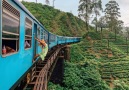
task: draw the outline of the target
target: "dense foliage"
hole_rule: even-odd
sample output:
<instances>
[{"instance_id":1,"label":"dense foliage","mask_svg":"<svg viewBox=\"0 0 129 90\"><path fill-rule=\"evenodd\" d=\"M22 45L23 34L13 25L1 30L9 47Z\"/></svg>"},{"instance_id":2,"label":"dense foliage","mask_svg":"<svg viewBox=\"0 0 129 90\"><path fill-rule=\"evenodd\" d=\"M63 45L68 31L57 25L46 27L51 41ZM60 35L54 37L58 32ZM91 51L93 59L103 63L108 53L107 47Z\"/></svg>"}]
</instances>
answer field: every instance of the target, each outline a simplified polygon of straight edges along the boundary
<instances>
[{"instance_id":1,"label":"dense foliage","mask_svg":"<svg viewBox=\"0 0 129 90\"><path fill-rule=\"evenodd\" d=\"M88 50L91 46L87 46L91 43L86 40L83 40L81 43L72 45L71 50L71 58L70 62L66 62L65 64L64 75L63 86L58 85L54 85L51 83L50 82L49 89L50 90L54 90L52 89L59 90L110 90L109 86L101 79L101 76L99 72L99 67L100 63L97 60L95 55L89 53Z\"/></svg>"},{"instance_id":2,"label":"dense foliage","mask_svg":"<svg viewBox=\"0 0 129 90\"><path fill-rule=\"evenodd\" d=\"M22 2L31 12L48 30L56 34L62 35L75 36L80 36L84 34L83 40L79 43L71 46L71 57L70 62L65 62L65 64L63 82L61 85L57 85L50 82L49 85L49 90L129 90L129 85L128 87L129 81L129 71L128 73L129 67L128 68L129 63L129 58L127 54L129 53L128 49L128 45L129 41L125 38L119 35L116 35L116 32L111 31L107 29L100 30L102 31L95 32L92 30L85 34L85 24L83 21L69 13L61 12L61 11L49 6L40 4L30 3L26 2ZM100 27L107 27L107 23L105 23L105 19L107 18L104 17L100 18Z\"/></svg>"},{"instance_id":3,"label":"dense foliage","mask_svg":"<svg viewBox=\"0 0 129 90\"><path fill-rule=\"evenodd\" d=\"M81 36L85 33L83 32L87 32L85 30L85 25L84 21L83 21L77 17L73 15L74 14L68 12L66 13L47 5L43 5L40 3L26 2L22 2L29 11L42 23L47 30L59 35L70 36Z\"/></svg>"},{"instance_id":4,"label":"dense foliage","mask_svg":"<svg viewBox=\"0 0 129 90\"><path fill-rule=\"evenodd\" d=\"M72 45L71 50L71 58L70 62L66 62L65 65L65 71L64 76L63 85L57 85L50 83L49 88L49 90L54 90L52 89L59 90L129 90L129 85L128 87L129 81L129 77L128 79L129 74L128 69L129 71L128 63L129 65L129 58L127 54L127 48L126 43L129 43L124 37L117 35L117 39L116 40L112 37L115 37L115 33L108 33L109 35L107 36L111 38L107 39L106 38L108 30L104 30L106 31L100 32L98 30L97 34L95 31L89 32L86 36L80 43ZM109 47L108 45L109 42Z\"/></svg>"}]
</instances>

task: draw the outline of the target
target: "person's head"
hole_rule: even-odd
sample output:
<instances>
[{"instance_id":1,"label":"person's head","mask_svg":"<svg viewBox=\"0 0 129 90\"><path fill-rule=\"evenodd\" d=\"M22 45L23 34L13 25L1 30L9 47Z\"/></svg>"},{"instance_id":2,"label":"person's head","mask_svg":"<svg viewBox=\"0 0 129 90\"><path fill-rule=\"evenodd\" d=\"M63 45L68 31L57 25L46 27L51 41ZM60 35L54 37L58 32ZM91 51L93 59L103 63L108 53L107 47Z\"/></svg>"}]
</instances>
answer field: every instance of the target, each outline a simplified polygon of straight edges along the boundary
<instances>
[{"instance_id":1,"label":"person's head","mask_svg":"<svg viewBox=\"0 0 129 90\"><path fill-rule=\"evenodd\" d=\"M44 43L45 43L45 40L44 39L40 40Z\"/></svg>"},{"instance_id":2,"label":"person's head","mask_svg":"<svg viewBox=\"0 0 129 90\"><path fill-rule=\"evenodd\" d=\"M43 46L47 44L46 43L45 40L42 39L40 43L38 44L42 46L43 44Z\"/></svg>"},{"instance_id":3,"label":"person's head","mask_svg":"<svg viewBox=\"0 0 129 90\"><path fill-rule=\"evenodd\" d=\"M44 39L41 40L42 43L46 43Z\"/></svg>"}]
</instances>

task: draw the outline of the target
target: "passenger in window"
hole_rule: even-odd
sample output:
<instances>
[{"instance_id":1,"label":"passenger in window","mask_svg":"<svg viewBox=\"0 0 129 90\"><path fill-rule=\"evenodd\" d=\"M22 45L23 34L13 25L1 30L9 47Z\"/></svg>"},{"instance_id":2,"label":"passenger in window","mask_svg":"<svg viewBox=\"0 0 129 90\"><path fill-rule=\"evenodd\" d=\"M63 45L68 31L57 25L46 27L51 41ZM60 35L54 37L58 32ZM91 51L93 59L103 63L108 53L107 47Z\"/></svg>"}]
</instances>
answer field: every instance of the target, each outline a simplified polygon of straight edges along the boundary
<instances>
[{"instance_id":1,"label":"passenger in window","mask_svg":"<svg viewBox=\"0 0 129 90\"><path fill-rule=\"evenodd\" d=\"M33 62L34 62L36 58L40 56L43 61L48 51L48 46L46 42L42 39L42 40L37 39L39 38L34 38L39 42L39 46L42 48L42 52L41 53L36 55L33 60Z\"/></svg>"},{"instance_id":2,"label":"passenger in window","mask_svg":"<svg viewBox=\"0 0 129 90\"><path fill-rule=\"evenodd\" d=\"M6 46L4 45L2 49L2 54L6 54L16 52L14 49L8 46Z\"/></svg>"},{"instance_id":3,"label":"passenger in window","mask_svg":"<svg viewBox=\"0 0 129 90\"><path fill-rule=\"evenodd\" d=\"M8 46L5 46L6 50L7 53L11 53L16 52L14 49Z\"/></svg>"},{"instance_id":4,"label":"passenger in window","mask_svg":"<svg viewBox=\"0 0 129 90\"><path fill-rule=\"evenodd\" d=\"M6 51L5 44L2 49L2 54L6 54Z\"/></svg>"},{"instance_id":5,"label":"passenger in window","mask_svg":"<svg viewBox=\"0 0 129 90\"><path fill-rule=\"evenodd\" d=\"M25 48L30 48L30 43L29 45L28 41L25 41Z\"/></svg>"}]
</instances>

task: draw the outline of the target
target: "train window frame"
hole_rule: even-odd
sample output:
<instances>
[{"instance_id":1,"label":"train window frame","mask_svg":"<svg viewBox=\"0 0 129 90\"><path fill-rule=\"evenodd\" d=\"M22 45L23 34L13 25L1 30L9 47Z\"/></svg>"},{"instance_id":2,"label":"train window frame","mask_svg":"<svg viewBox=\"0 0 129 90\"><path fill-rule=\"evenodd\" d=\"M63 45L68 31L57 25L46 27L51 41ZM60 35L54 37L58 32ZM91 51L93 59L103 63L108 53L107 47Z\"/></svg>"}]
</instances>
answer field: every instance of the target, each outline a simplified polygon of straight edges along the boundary
<instances>
[{"instance_id":1,"label":"train window frame","mask_svg":"<svg viewBox=\"0 0 129 90\"><path fill-rule=\"evenodd\" d=\"M33 29L33 21L30 18L26 16L25 18L25 27L24 28L25 28L25 40L24 40L24 49L27 50L29 49L32 48L32 29ZM26 31L27 31L27 27L32 28L30 29L31 30L31 34L30 35L26 34ZM25 47L25 43L29 44L31 46ZM27 40L26 37L30 39ZM27 20L30 22L27 22ZM26 41L28 41L26 42Z\"/></svg>"},{"instance_id":2,"label":"train window frame","mask_svg":"<svg viewBox=\"0 0 129 90\"><path fill-rule=\"evenodd\" d=\"M43 29L41 29L41 40L44 39L43 34Z\"/></svg>"},{"instance_id":3,"label":"train window frame","mask_svg":"<svg viewBox=\"0 0 129 90\"><path fill-rule=\"evenodd\" d=\"M47 44L51 43L47 40L50 39L48 37L50 33L49 32L45 30L45 40Z\"/></svg>"},{"instance_id":4,"label":"train window frame","mask_svg":"<svg viewBox=\"0 0 129 90\"><path fill-rule=\"evenodd\" d=\"M37 38L40 39L41 39L41 30L40 26L38 26L37 31Z\"/></svg>"},{"instance_id":5,"label":"train window frame","mask_svg":"<svg viewBox=\"0 0 129 90\"><path fill-rule=\"evenodd\" d=\"M48 33L44 30L43 35L44 40L47 40L46 34Z\"/></svg>"},{"instance_id":6,"label":"train window frame","mask_svg":"<svg viewBox=\"0 0 129 90\"><path fill-rule=\"evenodd\" d=\"M54 42L56 38L56 36L55 35L51 33L50 38L50 42Z\"/></svg>"},{"instance_id":7,"label":"train window frame","mask_svg":"<svg viewBox=\"0 0 129 90\"><path fill-rule=\"evenodd\" d=\"M2 57L10 56L10 55L18 53L20 49L20 11L16 8L6 1L3 0L2 3L2 11L1 11L2 13L1 18L2 24L1 28L2 26L1 30L2 28L1 32L2 30L1 37L1 43L2 41L1 48L1 53ZM10 41L10 43L14 42L15 43L14 47L13 47L6 43ZM17 32L7 31L10 30L9 26L10 27L12 28L10 29L15 29L12 31L16 31ZM12 22L14 23L14 21L16 25L13 24L13 26L11 26L12 24L11 22L11 25L9 25L11 21ZM10 36L11 36L11 35L16 37L11 38L13 37L9 37ZM5 26L6 24L6 28L8 25L8 28L5 29ZM3 52L5 49L5 55ZM6 21L7 19L8 23L4 21ZM8 38L7 36L8 35Z\"/></svg>"},{"instance_id":8,"label":"train window frame","mask_svg":"<svg viewBox=\"0 0 129 90\"><path fill-rule=\"evenodd\" d=\"M47 44L48 44L47 38L48 40L47 36L47 32L44 28L43 30L43 38Z\"/></svg>"}]
</instances>

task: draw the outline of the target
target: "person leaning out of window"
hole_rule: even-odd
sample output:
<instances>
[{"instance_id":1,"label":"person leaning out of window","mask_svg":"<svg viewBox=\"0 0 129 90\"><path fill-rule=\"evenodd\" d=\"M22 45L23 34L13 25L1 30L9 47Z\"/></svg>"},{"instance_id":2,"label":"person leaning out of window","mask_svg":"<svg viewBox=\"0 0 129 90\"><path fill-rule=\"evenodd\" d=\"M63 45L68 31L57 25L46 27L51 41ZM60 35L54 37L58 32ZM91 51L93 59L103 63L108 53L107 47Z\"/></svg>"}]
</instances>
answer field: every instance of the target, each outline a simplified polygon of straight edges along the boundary
<instances>
[{"instance_id":1,"label":"person leaning out of window","mask_svg":"<svg viewBox=\"0 0 129 90\"><path fill-rule=\"evenodd\" d=\"M34 38L39 42L39 46L41 47L42 51L41 53L37 54L33 60L33 62L34 62L36 58L40 56L43 61L44 59L47 54L48 50L48 46L46 42L42 39L42 40L37 39L39 38Z\"/></svg>"}]
</instances>

